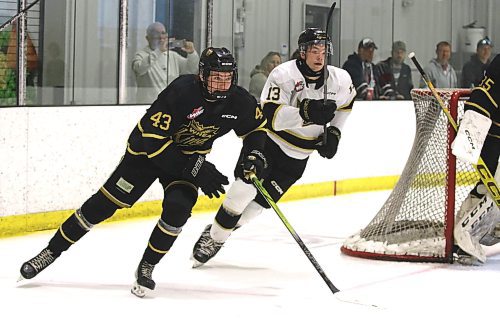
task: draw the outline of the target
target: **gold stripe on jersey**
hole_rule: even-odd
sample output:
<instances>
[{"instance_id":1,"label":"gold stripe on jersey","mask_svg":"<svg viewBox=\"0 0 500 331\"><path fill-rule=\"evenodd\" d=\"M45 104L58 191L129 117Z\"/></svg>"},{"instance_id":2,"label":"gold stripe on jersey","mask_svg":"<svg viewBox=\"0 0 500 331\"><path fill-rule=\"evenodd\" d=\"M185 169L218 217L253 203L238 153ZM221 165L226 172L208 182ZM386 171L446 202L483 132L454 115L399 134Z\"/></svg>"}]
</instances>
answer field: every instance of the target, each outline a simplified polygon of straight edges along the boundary
<instances>
[{"instance_id":1,"label":"gold stripe on jersey","mask_svg":"<svg viewBox=\"0 0 500 331\"><path fill-rule=\"evenodd\" d=\"M145 133L144 130L141 125L139 121L137 125L137 126L140 132L141 132L141 136L145 138L151 138L163 140L161 139L167 139L167 137L156 134L149 133Z\"/></svg>"},{"instance_id":2,"label":"gold stripe on jersey","mask_svg":"<svg viewBox=\"0 0 500 331\"><path fill-rule=\"evenodd\" d=\"M271 128L274 128L275 126L275 120L279 111L283 108L284 104L278 104L270 102L272 104L277 106L277 107L274 111L273 117L271 123Z\"/></svg>"},{"instance_id":3,"label":"gold stripe on jersey","mask_svg":"<svg viewBox=\"0 0 500 331\"><path fill-rule=\"evenodd\" d=\"M132 206L128 204L121 201L116 198L108 191L103 187L102 186L99 190L111 201L115 204L121 208L129 208Z\"/></svg>"},{"instance_id":4,"label":"gold stripe on jersey","mask_svg":"<svg viewBox=\"0 0 500 331\"><path fill-rule=\"evenodd\" d=\"M163 152L169 145L173 143L173 140L170 140L166 143L155 152L150 154L147 154L148 158L152 158Z\"/></svg>"},{"instance_id":5,"label":"gold stripe on jersey","mask_svg":"<svg viewBox=\"0 0 500 331\"><path fill-rule=\"evenodd\" d=\"M243 135L239 136L238 137L243 139L251 133L258 131L263 131L267 133L268 129L266 127L267 123L267 119L265 119L258 127L247 133Z\"/></svg>"},{"instance_id":6,"label":"gold stripe on jersey","mask_svg":"<svg viewBox=\"0 0 500 331\"><path fill-rule=\"evenodd\" d=\"M480 111L486 116L489 118L491 118L491 116L489 112L484 108L477 104L472 102L466 101L465 104L475 108Z\"/></svg>"},{"instance_id":7,"label":"gold stripe on jersey","mask_svg":"<svg viewBox=\"0 0 500 331\"><path fill-rule=\"evenodd\" d=\"M288 132L280 131L276 132L276 131L269 130L269 134L270 133L284 143L296 149L306 152L310 152L315 150L315 143L316 142L303 140L287 133Z\"/></svg>"},{"instance_id":8,"label":"gold stripe on jersey","mask_svg":"<svg viewBox=\"0 0 500 331\"><path fill-rule=\"evenodd\" d=\"M475 90L479 90L483 92L488 98L490 101L495 107L496 108L498 108L498 105L487 90L485 88L481 87L476 87L472 89L471 93Z\"/></svg>"},{"instance_id":9,"label":"gold stripe on jersey","mask_svg":"<svg viewBox=\"0 0 500 331\"><path fill-rule=\"evenodd\" d=\"M197 150L191 151L181 150L182 153L187 155L198 154L203 154L203 155L207 154L211 152L211 148L207 150Z\"/></svg>"},{"instance_id":10,"label":"gold stripe on jersey","mask_svg":"<svg viewBox=\"0 0 500 331\"><path fill-rule=\"evenodd\" d=\"M127 150L130 154L135 155L147 155L147 153L145 152L137 152L132 150L130 146L130 143L127 143Z\"/></svg>"},{"instance_id":11,"label":"gold stripe on jersey","mask_svg":"<svg viewBox=\"0 0 500 331\"><path fill-rule=\"evenodd\" d=\"M496 138L500 138L500 123L493 121L492 123L492 127L491 127L489 132L488 135Z\"/></svg>"},{"instance_id":12,"label":"gold stripe on jersey","mask_svg":"<svg viewBox=\"0 0 500 331\"><path fill-rule=\"evenodd\" d=\"M352 112L353 105L355 98L356 95L354 94L351 99L347 102L337 107L337 110L345 109L344 111Z\"/></svg>"}]
</instances>

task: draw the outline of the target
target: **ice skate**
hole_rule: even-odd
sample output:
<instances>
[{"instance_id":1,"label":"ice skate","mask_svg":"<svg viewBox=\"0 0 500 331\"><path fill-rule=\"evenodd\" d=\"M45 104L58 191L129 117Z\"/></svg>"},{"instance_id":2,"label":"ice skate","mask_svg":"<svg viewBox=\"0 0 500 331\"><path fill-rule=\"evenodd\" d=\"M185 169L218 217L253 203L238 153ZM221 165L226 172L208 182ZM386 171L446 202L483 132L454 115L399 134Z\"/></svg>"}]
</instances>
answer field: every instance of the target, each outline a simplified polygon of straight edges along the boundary
<instances>
[{"instance_id":1,"label":"ice skate","mask_svg":"<svg viewBox=\"0 0 500 331\"><path fill-rule=\"evenodd\" d=\"M155 265L149 263L144 260L141 260L136 271L136 279L131 290L131 293L141 298L145 296L148 291L152 291L155 287L155 283L152 277L152 273L154 269Z\"/></svg>"},{"instance_id":2,"label":"ice skate","mask_svg":"<svg viewBox=\"0 0 500 331\"><path fill-rule=\"evenodd\" d=\"M57 258L52 251L45 247L39 254L34 257L23 264L20 270L21 275L18 281L34 278L36 276L47 267L54 262Z\"/></svg>"},{"instance_id":3,"label":"ice skate","mask_svg":"<svg viewBox=\"0 0 500 331\"><path fill-rule=\"evenodd\" d=\"M455 246L454 259L456 262L462 265L469 266L479 266L483 264L478 258L469 254L457 246Z\"/></svg>"},{"instance_id":4,"label":"ice skate","mask_svg":"<svg viewBox=\"0 0 500 331\"><path fill-rule=\"evenodd\" d=\"M210 234L211 224L208 224L205 228L200 237L193 247L193 253L192 258L194 261L193 268L196 268L208 262L211 258L215 256L224 244L223 242L218 242L213 240Z\"/></svg>"}]
</instances>

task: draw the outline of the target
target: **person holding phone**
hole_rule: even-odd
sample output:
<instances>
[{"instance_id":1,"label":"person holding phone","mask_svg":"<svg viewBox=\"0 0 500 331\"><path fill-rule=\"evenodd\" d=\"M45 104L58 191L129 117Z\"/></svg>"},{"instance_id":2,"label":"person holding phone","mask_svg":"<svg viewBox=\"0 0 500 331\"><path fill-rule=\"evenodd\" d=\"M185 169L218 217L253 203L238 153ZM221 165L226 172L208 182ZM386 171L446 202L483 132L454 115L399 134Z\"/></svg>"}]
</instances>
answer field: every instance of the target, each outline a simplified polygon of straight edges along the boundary
<instances>
[{"instance_id":1,"label":"person holding phone","mask_svg":"<svg viewBox=\"0 0 500 331\"><path fill-rule=\"evenodd\" d=\"M158 21L148 26L146 33L147 46L136 53L132 61L132 68L136 76L137 88L137 103L149 104L155 100L160 92L166 88L175 78L182 74L192 74L197 73L198 69L199 56L194 47L193 42L184 40L174 40L170 42L164 25ZM178 46L182 51L186 53L185 57L170 49Z\"/></svg>"}]
</instances>

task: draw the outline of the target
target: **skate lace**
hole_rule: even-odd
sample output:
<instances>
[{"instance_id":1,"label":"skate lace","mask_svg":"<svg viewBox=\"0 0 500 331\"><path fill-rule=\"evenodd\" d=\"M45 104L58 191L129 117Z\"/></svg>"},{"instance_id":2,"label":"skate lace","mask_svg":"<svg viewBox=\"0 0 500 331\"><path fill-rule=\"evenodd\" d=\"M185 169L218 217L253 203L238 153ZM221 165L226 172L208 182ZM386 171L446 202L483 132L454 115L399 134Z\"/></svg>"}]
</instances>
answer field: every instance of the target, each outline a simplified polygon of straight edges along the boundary
<instances>
[{"instance_id":1,"label":"skate lace","mask_svg":"<svg viewBox=\"0 0 500 331\"><path fill-rule=\"evenodd\" d=\"M44 249L35 257L29 261L29 265L30 264L37 270L42 270L53 262L54 262L55 258L52 252L48 249Z\"/></svg>"},{"instance_id":2,"label":"skate lace","mask_svg":"<svg viewBox=\"0 0 500 331\"><path fill-rule=\"evenodd\" d=\"M199 251L206 255L210 257L216 254L218 250L222 247L223 243L219 242L216 241L212 239L208 231L207 232L202 238L201 237Z\"/></svg>"},{"instance_id":3,"label":"skate lace","mask_svg":"<svg viewBox=\"0 0 500 331\"><path fill-rule=\"evenodd\" d=\"M144 260L142 264L141 262L140 271L140 275L147 278L152 279L152 274L154 267L155 266L145 261Z\"/></svg>"}]
</instances>

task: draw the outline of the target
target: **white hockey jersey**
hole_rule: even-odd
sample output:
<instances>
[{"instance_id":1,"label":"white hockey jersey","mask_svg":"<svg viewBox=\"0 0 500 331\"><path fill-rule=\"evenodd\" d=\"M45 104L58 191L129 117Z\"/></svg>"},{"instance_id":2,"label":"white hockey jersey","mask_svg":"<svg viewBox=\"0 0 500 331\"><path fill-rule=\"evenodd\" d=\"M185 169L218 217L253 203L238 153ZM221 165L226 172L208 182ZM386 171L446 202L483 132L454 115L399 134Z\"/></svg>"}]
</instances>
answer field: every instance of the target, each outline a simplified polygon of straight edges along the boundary
<instances>
[{"instance_id":1,"label":"white hockey jersey","mask_svg":"<svg viewBox=\"0 0 500 331\"><path fill-rule=\"evenodd\" d=\"M295 60L291 60L280 65L271 72L262 91L260 100L263 109L268 119L268 135L288 156L298 159L306 159L315 149L315 145L318 141L318 137L323 133L323 126L304 122L299 113L299 105L304 98L324 100L324 86L315 90L316 84L306 84L306 79L299 70ZM356 92L350 76L346 70L332 66L328 66L329 76L327 80L327 98L335 101L337 105L335 116L330 124L342 130L344 124L352 109L352 105Z\"/></svg>"}]
</instances>

